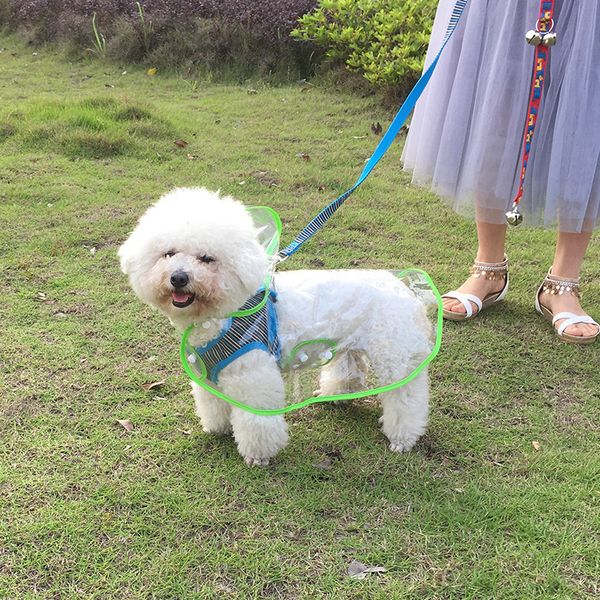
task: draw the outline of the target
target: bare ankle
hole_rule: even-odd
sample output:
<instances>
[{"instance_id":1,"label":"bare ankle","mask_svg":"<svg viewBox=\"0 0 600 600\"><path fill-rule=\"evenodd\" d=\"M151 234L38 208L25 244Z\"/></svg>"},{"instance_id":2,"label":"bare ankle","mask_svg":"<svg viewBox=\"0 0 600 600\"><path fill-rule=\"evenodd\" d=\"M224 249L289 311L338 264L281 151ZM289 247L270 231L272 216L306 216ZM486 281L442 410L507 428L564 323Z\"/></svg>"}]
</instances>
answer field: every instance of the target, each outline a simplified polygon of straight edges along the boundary
<instances>
[{"instance_id":1,"label":"bare ankle","mask_svg":"<svg viewBox=\"0 0 600 600\"><path fill-rule=\"evenodd\" d=\"M486 263L494 264L501 263L505 258L504 250L499 251L486 249L486 250L479 248L476 257L476 261Z\"/></svg>"},{"instance_id":2,"label":"bare ankle","mask_svg":"<svg viewBox=\"0 0 600 600\"><path fill-rule=\"evenodd\" d=\"M580 277L580 270L578 266L568 265L560 265L552 267L549 276L554 278L567 280L575 282L578 282Z\"/></svg>"}]
</instances>

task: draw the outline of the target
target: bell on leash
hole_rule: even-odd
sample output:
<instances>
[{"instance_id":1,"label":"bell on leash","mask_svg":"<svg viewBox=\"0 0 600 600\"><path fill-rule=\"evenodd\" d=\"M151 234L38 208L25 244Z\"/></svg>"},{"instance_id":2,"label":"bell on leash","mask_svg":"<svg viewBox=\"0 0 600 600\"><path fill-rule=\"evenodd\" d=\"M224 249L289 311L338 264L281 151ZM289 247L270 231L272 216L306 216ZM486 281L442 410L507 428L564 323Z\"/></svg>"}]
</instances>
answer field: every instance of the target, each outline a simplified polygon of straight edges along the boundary
<instances>
[{"instance_id":1,"label":"bell on leash","mask_svg":"<svg viewBox=\"0 0 600 600\"><path fill-rule=\"evenodd\" d=\"M529 30L526 34L525 38L528 44L535 46L539 46L542 42L543 38L541 32L534 30Z\"/></svg>"},{"instance_id":2,"label":"bell on leash","mask_svg":"<svg viewBox=\"0 0 600 600\"><path fill-rule=\"evenodd\" d=\"M506 220L508 224L515 227L522 223L523 219L522 215L519 211L518 205L515 204L511 210L505 213Z\"/></svg>"},{"instance_id":3,"label":"bell on leash","mask_svg":"<svg viewBox=\"0 0 600 600\"><path fill-rule=\"evenodd\" d=\"M542 40L542 44L546 47L550 47L555 45L557 41L557 34L553 32L549 32L544 35Z\"/></svg>"}]
</instances>

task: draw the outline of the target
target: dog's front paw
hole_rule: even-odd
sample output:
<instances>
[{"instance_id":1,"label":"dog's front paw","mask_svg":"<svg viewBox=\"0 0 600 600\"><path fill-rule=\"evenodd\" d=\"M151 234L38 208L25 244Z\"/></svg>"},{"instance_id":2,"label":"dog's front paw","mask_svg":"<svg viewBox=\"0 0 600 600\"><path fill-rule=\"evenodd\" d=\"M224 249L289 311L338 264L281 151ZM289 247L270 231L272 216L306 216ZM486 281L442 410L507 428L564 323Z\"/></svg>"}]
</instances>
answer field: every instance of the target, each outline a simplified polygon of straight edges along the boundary
<instances>
[{"instance_id":1,"label":"dog's front paw","mask_svg":"<svg viewBox=\"0 0 600 600\"><path fill-rule=\"evenodd\" d=\"M228 421L221 423L206 423L206 418L201 421L203 431L208 434L223 435L227 435L232 433L232 429L231 425Z\"/></svg>"},{"instance_id":2,"label":"dog's front paw","mask_svg":"<svg viewBox=\"0 0 600 600\"><path fill-rule=\"evenodd\" d=\"M270 459L268 458L260 458L250 457L246 456L245 458L244 456L244 461L248 466L253 467L255 466L260 467L268 466Z\"/></svg>"},{"instance_id":3,"label":"dog's front paw","mask_svg":"<svg viewBox=\"0 0 600 600\"><path fill-rule=\"evenodd\" d=\"M265 466L269 463L269 459L274 457L288 442L288 430L284 419L280 416L258 416L241 411L235 410L232 421L235 439L237 443L239 454L243 457L246 464L250 466Z\"/></svg>"},{"instance_id":4,"label":"dog's front paw","mask_svg":"<svg viewBox=\"0 0 600 600\"><path fill-rule=\"evenodd\" d=\"M398 437L390 439L389 447L391 451L398 453L408 452L413 448L417 441L419 437L411 437L401 438Z\"/></svg>"}]
</instances>

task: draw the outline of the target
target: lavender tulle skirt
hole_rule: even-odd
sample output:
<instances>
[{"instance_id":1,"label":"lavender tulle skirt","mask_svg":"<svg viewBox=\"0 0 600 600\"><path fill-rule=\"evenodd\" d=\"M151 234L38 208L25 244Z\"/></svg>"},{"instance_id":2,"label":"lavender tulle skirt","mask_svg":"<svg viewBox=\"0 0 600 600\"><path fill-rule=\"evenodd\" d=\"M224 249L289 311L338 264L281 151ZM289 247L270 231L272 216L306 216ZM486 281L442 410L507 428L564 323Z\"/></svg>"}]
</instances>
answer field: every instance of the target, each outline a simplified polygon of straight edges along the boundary
<instances>
[{"instance_id":1,"label":"lavender tulle skirt","mask_svg":"<svg viewBox=\"0 0 600 600\"><path fill-rule=\"evenodd\" d=\"M524 34L535 25L539 10L540 0L470 0L457 30L449 43L427 88L415 110L403 156L405 169L412 170L414 183L428 186L445 198L456 212L489 223L505 223L504 213L510 208L518 186L522 139L533 65L533 48L525 43ZM551 51L544 98L532 148L521 207L526 223L530 225L555 226L566 232L592 231L598 224L600 208L600 0L556 0L555 18L558 41ZM440 46L455 0L440 0L427 59L431 60Z\"/></svg>"}]
</instances>

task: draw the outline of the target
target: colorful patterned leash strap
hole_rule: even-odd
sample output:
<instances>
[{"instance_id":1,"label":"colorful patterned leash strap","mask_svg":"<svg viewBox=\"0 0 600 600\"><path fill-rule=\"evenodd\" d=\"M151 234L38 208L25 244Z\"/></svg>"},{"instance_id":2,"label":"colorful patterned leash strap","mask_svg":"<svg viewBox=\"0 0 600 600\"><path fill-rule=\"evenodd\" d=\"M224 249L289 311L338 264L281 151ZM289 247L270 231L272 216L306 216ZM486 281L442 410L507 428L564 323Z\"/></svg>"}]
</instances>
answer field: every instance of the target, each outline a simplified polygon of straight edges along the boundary
<instances>
[{"instance_id":1,"label":"colorful patterned leash strap","mask_svg":"<svg viewBox=\"0 0 600 600\"><path fill-rule=\"evenodd\" d=\"M279 261L283 261L300 249L302 245L316 234L342 205L347 199L364 181L389 148L415 106L417 101L427 85L436 67L442 53L458 24L467 4L468 0L456 0L445 35L443 42L439 51L407 97L378 145L365 166L360 176L354 185L327 206L315 217L309 222L289 245L281 250L278 255Z\"/></svg>"},{"instance_id":2,"label":"colorful patterned leash strap","mask_svg":"<svg viewBox=\"0 0 600 600\"><path fill-rule=\"evenodd\" d=\"M525 178L532 144L536 125L539 115L543 93L550 47L556 45L557 37L554 28L554 10L555 0L541 0L539 18L536 24L536 29L528 31L525 37L528 44L535 46L534 66L526 121L523 135L521 168L519 186L511 210L506 213L507 222L511 225L516 226L522 222L523 218L518 207L523 195Z\"/></svg>"}]
</instances>

